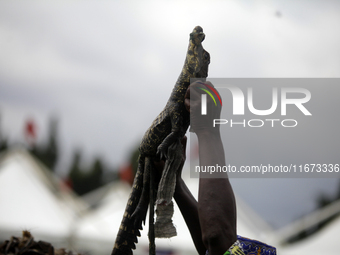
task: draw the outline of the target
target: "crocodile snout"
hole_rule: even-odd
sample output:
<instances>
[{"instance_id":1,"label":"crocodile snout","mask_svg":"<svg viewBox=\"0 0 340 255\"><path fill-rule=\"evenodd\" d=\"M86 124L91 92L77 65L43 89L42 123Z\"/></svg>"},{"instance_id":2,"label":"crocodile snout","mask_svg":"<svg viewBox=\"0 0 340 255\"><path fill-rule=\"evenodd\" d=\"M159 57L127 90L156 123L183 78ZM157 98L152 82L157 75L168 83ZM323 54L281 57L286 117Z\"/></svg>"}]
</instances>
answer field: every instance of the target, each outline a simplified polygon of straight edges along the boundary
<instances>
[{"instance_id":1,"label":"crocodile snout","mask_svg":"<svg viewBox=\"0 0 340 255\"><path fill-rule=\"evenodd\" d=\"M198 42L195 43L202 42L205 38L205 33L204 35L202 27L198 26L197 26L192 30L194 31L190 34L190 38L193 40L198 39Z\"/></svg>"},{"instance_id":2,"label":"crocodile snout","mask_svg":"<svg viewBox=\"0 0 340 255\"><path fill-rule=\"evenodd\" d=\"M203 31L202 27L198 26L196 26L193 31L193 33L203 33Z\"/></svg>"}]
</instances>

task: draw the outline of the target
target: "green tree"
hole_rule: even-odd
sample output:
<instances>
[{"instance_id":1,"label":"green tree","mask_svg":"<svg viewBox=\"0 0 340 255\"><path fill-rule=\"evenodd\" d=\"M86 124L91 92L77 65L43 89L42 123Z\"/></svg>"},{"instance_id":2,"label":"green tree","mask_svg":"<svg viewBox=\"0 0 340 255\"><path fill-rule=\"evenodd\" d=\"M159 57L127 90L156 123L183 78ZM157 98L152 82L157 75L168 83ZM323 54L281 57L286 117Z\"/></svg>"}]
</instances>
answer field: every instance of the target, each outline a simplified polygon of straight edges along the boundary
<instances>
[{"instance_id":1,"label":"green tree","mask_svg":"<svg viewBox=\"0 0 340 255\"><path fill-rule=\"evenodd\" d=\"M82 181L83 181L83 175L81 171L80 166L81 155L80 151L76 151L73 156L73 159L69 173L69 177L71 181L72 187L75 192L80 195L84 193L83 189L84 189L83 185L84 185Z\"/></svg>"},{"instance_id":2,"label":"green tree","mask_svg":"<svg viewBox=\"0 0 340 255\"><path fill-rule=\"evenodd\" d=\"M78 150L74 155L72 164L69 173L69 178L71 181L73 189L78 195L82 195L100 187L103 185L103 179L104 167L102 162L100 158L98 157L95 159L89 170L85 170L81 169L80 165L81 159L81 155Z\"/></svg>"},{"instance_id":3,"label":"green tree","mask_svg":"<svg viewBox=\"0 0 340 255\"><path fill-rule=\"evenodd\" d=\"M56 118L52 118L49 125L49 136L48 141L43 154L44 160L44 162L50 169L55 170L55 166L56 166L59 154L58 147L57 131L58 121Z\"/></svg>"},{"instance_id":4,"label":"green tree","mask_svg":"<svg viewBox=\"0 0 340 255\"><path fill-rule=\"evenodd\" d=\"M42 145L33 144L29 150L34 155L51 170L54 171L58 160L59 152L57 133L58 122L57 118L54 117L50 119L50 120L48 132L48 138L46 143Z\"/></svg>"},{"instance_id":5,"label":"green tree","mask_svg":"<svg viewBox=\"0 0 340 255\"><path fill-rule=\"evenodd\" d=\"M1 117L0 119L0 152L6 150L7 150L8 146L8 143L6 138L4 138L1 128Z\"/></svg>"},{"instance_id":6,"label":"green tree","mask_svg":"<svg viewBox=\"0 0 340 255\"><path fill-rule=\"evenodd\" d=\"M96 158L88 175L88 179L89 189L92 190L98 188L103 185L103 175L104 169L102 161L101 162L100 158Z\"/></svg>"}]
</instances>

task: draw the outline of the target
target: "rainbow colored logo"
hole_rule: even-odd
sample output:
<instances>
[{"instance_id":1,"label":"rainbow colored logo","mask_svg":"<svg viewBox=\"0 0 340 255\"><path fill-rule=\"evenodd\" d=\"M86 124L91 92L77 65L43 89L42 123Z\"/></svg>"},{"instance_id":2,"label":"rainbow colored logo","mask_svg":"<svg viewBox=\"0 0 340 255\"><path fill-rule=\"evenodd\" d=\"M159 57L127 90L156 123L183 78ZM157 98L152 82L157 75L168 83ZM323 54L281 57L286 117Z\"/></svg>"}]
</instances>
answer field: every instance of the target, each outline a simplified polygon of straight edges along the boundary
<instances>
[{"instance_id":1,"label":"rainbow colored logo","mask_svg":"<svg viewBox=\"0 0 340 255\"><path fill-rule=\"evenodd\" d=\"M218 99L222 107L222 101L219 95L215 89L211 86L205 83L197 82L200 84L202 84L212 91L216 96ZM213 100L215 104L216 107L217 105L216 101L214 97L210 91L204 88L198 88L206 92Z\"/></svg>"}]
</instances>

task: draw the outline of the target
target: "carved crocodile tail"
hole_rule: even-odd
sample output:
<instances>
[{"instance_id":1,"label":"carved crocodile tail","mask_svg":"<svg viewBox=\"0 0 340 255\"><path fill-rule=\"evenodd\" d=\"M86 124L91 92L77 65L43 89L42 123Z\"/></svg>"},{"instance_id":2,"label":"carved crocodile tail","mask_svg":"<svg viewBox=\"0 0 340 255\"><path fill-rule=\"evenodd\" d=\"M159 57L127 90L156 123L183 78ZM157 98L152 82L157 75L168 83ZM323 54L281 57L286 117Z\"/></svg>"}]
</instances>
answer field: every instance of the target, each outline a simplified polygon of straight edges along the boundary
<instances>
[{"instance_id":1,"label":"carved crocodile tail","mask_svg":"<svg viewBox=\"0 0 340 255\"><path fill-rule=\"evenodd\" d=\"M135 243L138 243L137 236L140 237L140 232L138 228L134 226L134 222L131 217L139 201L141 195L142 189L143 177L145 161L145 158L140 157L138 163L138 168L135 176L133 185L131 193L127 203L123 217L119 230L114 246L112 253L112 255L129 255L133 254L132 249L135 249Z\"/></svg>"}]
</instances>

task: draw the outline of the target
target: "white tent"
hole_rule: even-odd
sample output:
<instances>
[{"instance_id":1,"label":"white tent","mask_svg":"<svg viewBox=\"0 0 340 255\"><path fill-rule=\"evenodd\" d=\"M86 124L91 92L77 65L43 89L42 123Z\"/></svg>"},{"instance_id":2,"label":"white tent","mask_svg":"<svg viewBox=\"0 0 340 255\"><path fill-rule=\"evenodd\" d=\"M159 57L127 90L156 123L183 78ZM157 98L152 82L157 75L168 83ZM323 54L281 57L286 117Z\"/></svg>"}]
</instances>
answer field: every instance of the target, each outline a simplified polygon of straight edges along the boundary
<instances>
[{"instance_id":1,"label":"white tent","mask_svg":"<svg viewBox=\"0 0 340 255\"><path fill-rule=\"evenodd\" d=\"M298 242L292 244L288 244L282 247L280 254L285 255L315 254L317 253L322 254L332 255L336 255L340 254L338 243L339 238L340 234L340 215L332 221L322 229L314 234ZM340 201L328 205L327 207L326 207L312 213L300 219L278 232L277 235L284 239L295 234L296 234L305 229L307 229L328 218L339 213L340 211Z\"/></svg>"},{"instance_id":2,"label":"white tent","mask_svg":"<svg viewBox=\"0 0 340 255\"><path fill-rule=\"evenodd\" d=\"M339 247L340 225L340 217L338 217L335 222L331 223L331 224L310 237L297 243L288 246L281 249L281 253L279 254L286 255L291 255L312 254L316 254L339 255L340 253Z\"/></svg>"},{"instance_id":3,"label":"white tent","mask_svg":"<svg viewBox=\"0 0 340 255\"><path fill-rule=\"evenodd\" d=\"M113 245L119 228L131 188L129 185L122 183L112 184L111 192L105 197L101 206L96 210L90 212L80 220L79 224L76 230L77 240L76 238L77 249L80 250L87 251L93 254L109 254L112 250ZM158 250L176 250L178 254L197 254L192 243L189 232L180 214L179 209L175 207L175 214L173 218L179 236L169 239L156 239L156 245ZM134 252L134 254L148 254L148 241L147 237L148 229L148 222L141 232L141 236L138 240L137 248Z\"/></svg>"},{"instance_id":4,"label":"white tent","mask_svg":"<svg viewBox=\"0 0 340 255\"><path fill-rule=\"evenodd\" d=\"M31 231L35 239L47 241L52 243L57 247L68 247L69 242L71 241L73 222L79 216L78 214L86 208L69 190L62 186L60 181L48 170L25 150L21 149L15 149L1 154L0 164L0 240L6 240L13 236L21 236L21 231L26 230Z\"/></svg>"},{"instance_id":5,"label":"white tent","mask_svg":"<svg viewBox=\"0 0 340 255\"><path fill-rule=\"evenodd\" d=\"M62 188L60 180L56 177L25 150L17 149L0 155L0 240L8 239L12 235L21 236L21 231L26 229L32 232L36 239L50 242L56 247L68 247L98 255L105 254L110 254L115 240L131 189L129 185L122 183L112 183L98 191L101 198L95 209L87 210L86 206L69 190ZM156 239L157 250L164 252L161 254L197 254L189 232L177 205L175 204L175 211L173 220L177 230L177 236L170 239ZM271 240L271 230L264 221L238 198L237 202L238 216L238 234L273 244ZM148 241L147 237L148 229L147 222L137 245L137 249L133 254L148 254ZM194 196L198 194L198 179L186 178L186 183ZM93 200L96 196L95 192L89 195Z\"/></svg>"},{"instance_id":6,"label":"white tent","mask_svg":"<svg viewBox=\"0 0 340 255\"><path fill-rule=\"evenodd\" d=\"M311 254L315 254L320 253L318 254L336 255L340 254L339 245L338 247L339 242L340 230L340 216L335 221L326 227L315 234L299 242L282 248L280 254L285 255L292 255Z\"/></svg>"},{"instance_id":7,"label":"white tent","mask_svg":"<svg viewBox=\"0 0 340 255\"><path fill-rule=\"evenodd\" d=\"M122 183L111 184L110 190L102 201L101 205L96 209L86 215L80 220L75 232L76 238L76 246L78 250L83 250L95 254L108 254L111 252L122 218L131 188L129 185ZM156 246L158 251L162 251L165 254L173 254L184 255L197 254L188 229L177 205L175 203L175 212L173 217L173 221L177 231L177 236L170 239L156 239ZM270 227L254 212L241 201L241 199L237 199L238 219L238 233L243 236L260 240L264 242L272 242L272 236ZM146 225L141 233L142 235L138 240L137 248L133 254L148 254L148 241L147 237L148 229L148 220ZM198 179L193 179L187 178L186 183L193 194L196 195L198 190Z\"/></svg>"}]
</instances>

